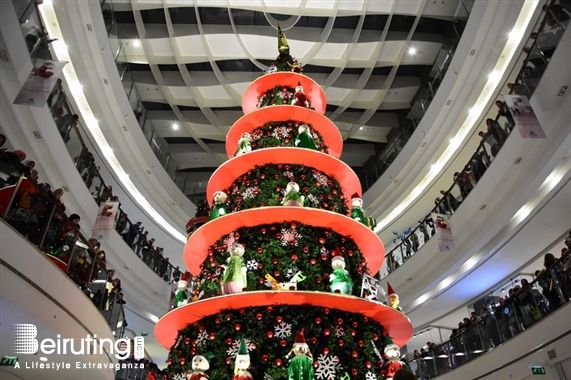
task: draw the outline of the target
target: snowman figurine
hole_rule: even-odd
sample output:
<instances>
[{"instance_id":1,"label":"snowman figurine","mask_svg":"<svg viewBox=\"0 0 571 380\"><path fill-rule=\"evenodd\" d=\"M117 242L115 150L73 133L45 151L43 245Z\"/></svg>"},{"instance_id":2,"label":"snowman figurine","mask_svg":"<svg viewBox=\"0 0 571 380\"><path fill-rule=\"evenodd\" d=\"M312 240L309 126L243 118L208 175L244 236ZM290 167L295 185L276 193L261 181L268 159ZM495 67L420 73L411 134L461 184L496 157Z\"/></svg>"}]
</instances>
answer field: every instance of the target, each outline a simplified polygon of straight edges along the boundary
<instances>
[{"instance_id":1,"label":"snowman figurine","mask_svg":"<svg viewBox=\"0 0 571 380\"><path fill-rule=\"evenodd\" d=\"M239 141L238 140L238 145L237 149L235 153L235 157L252 151L251 145L251 141L252 139L250 134L246 132L244 133L243 133Z\"/></svg>"},{"instance_id":2,"label":"snowman figurine","mask_svg":"<svg viewBox=\"0 0 571 380\"><path fill-rule=\"evenodd\" d=\"M344 294L352 294L353 284L351 277L348 274L348 273L345 269L346 264L338 248L336 248L332 253L332 259L331 264L333 271L329 276L329 281L331 281L330 288L332 292Z\"/></svg>"},{"instance_id":3,"label":"snowman figurine","mask_svg":"<svg viewBox=\"0 0 571 380\"><path fill-rule=\"evenodd\" d=\"M291 206L302 207L304 200L304 196L299 196L299 189L300 191L299 185L295 182L289 182L286 188L286 193L283 199L282 204L285 206Z\"/></svg>"},{"instance_id":4,"label":"snowman figurine","mask_svg":"<svg viewBox=\"0 0 571 380\"><path fill-rule=\"evenodd\" d=\"M242 336L240 344L239 350L236 357L234 373L232 380L252 380L253 377L248 370L250 366L250 357L246 347L244 340Z\"/></svg>"},{"instance_id":5,"label":"snowman figurine","mask_svg":"<svg viewBox=\"0 0 571 380\"><path fill-rule=\"evenodd\" d=\"M192 363L192 367L193 371L188 378L188 380L209 380L209 376L204 372L209 370L209 363L205 356L198 355L193 358Z\"/></svg>"},{"instance_id":6,"label":"snowman figurine","mask_svg":"<svg viewBox=\"0 0 571 380\"><path fill-rule=\"evenodd\" d=\"M238 243L233 243L230 248L230 257L228 261L228 264L223 276L222 289L223 294L241 293L247 284L246 267L243 266L244 247Z\"/></svg>"},{"instance_id":7,"label":"snowman figurine","mask_svg":"<svg viewBox=\"0 0 571 380\"><path fill-rule=\"evenodd\" d=\"M226 204L227 194L223 191L216 191L213 196L213 201L212 210L209 219L209 221L213 220L221 216L228 214L228 205Z\"/></svg>"},{"instance_id":8,"label":"snowman figurine","mask_svg":"<svg viewBox=\"0 0 571 380\"><path fill-rule=\"evenodd\" d=\"M405 367L403 362L399 360L400 354L400 350L397 344L389 344L384 348L384 353L388 360L384 366L383 371L385 372L385 376L386 380L392 380L398 370Z\"/></svg>"},{"instance_id":9,"label":"snowman figurine","mask_svg":"<svg viewBox=\"0 0 571 380\"><path fill-rule=\"evenodd\" d=\"M315 150L319 150L319 149L313 138L310 133L308 125L303 124L298 127L298 135L293 143L297 147Z\"/></svg>"},{"instance_id":10,"label":"snowman figurine","mask_svg":"<svg viewBox=\"0 0 571 380\"><path fill-rule=\"evenodd\" d=\"M309 102L305 94L304 95L303 87L299 81L296 87L296 91L294 95L293 94L293 99L290 105L294 105L302 107L309 108L310 107Z\"/></svg>"},{"instance_id":11,"label":"snowman figurine","mask_svg":"<svg viewBox=\"0 0 571 380\"><path fill-rule=\"evenodd\" d=\"M188 303L188 297L186 293L186 290L188 286L188 282L189 272L185 272L182 276L178 283L177 288L178 288L175 294L175 299L174 306L175 308L184 305Z\"/></svg>"}]
</instances>

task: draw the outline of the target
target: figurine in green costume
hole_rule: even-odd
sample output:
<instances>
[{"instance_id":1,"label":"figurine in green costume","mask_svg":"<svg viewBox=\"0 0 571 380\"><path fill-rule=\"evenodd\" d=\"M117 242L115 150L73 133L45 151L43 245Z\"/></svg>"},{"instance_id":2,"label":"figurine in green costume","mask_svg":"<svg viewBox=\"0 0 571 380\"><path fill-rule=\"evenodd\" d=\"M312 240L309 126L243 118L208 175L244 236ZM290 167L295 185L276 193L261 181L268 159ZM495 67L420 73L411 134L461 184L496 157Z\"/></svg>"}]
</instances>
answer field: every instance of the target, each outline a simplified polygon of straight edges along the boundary
<instances>
[{"instance_id":1,"label":"figurine in green costume","mask_svg":"<svg viewBox=\"0 0 571 380\"><path fill-rule=\"evenodd\" d=\"M351 212L351 218L355 219L366 226L372 230L376 227L376 220L373 218L366 218L364 213L362 209L363 203L362 199L360 197L357 193L354 193L351 198L352 209Z\"/></svg>"},{"instance_id":2,"label":"figurine in green costume","mask_svg":"<svg viewBox=\"0 0 571 380\"><path fill-rule=\"evenodd\" d=\"M309 149L316 150L320 150L311 135L308 126L303 124L298 127L298 135L295 140L294 143L296 147L304 148Z\"/></svg>"},{"instance_id":3,"label":"figurine in green costume","mask_svg":"<svg viewBox=\"0 0 571 380\"><path fill-rule=\"evenodd\" d=\"M221 191L216 191L213 196L213 203L211 213L209 219L209 221L213 220L221 216L227 215L229 211L228 206L226 203L227 196L225 192Z\"/></svg>"},{"instance_id":4,"label":"figurine in green costume","mask_svg":"<svg viewBox=\"0 0 571 380\"><path fill-rule=\"evenodd\" d=\"M336 293L347 294L352 294L353 284L352 280L348 273L345 269L345 262L338 248L332 251L332 259L331 264L333 271L329 276L329 280L331 281L330 290Z\"/></svg>"},{"instance_id":5,"label":"figurine in green costume","mask_svg":"<svg viewBox=\"0 0 571 380\"><path fill-rule=\"evenodd\" d=\"M290 206L303 207L304 197L299 195L299 191L300 189L298 184L294 182L289 182L286 188L286 193L284 197L282 202L284 206Z\"/></svg>"},{"instance_id":6,"label":"figurine in green costume","mask_svg":"<svg viewBox=\"0 0 571 380\"><path fill-rule=\"evenodd\" d=\"M188 282L189 272L185 272L182 276L178 283L177 288L178 288L175 294L175 300L173 305L175 308L184 305L188 303L188 297L186 293L186 290L188 286Z\"/></svg>"},{"instance_id":7,"label":"figurine in green costume","mask_svg":"<svg viewBox=\"0 0 571 380\"><path fill-rule=\"evenodd\" d=\"M296 336L295 341L292 348L285 358L288 359L293 354L295 355L290 361L288 369L288 380L314 380L313 358L305 339L302 329Z\"/></svg>"},{"instance_id":8,"label":"figurine in green costume","mask_svg":"<svg viewBox=\"0 0 571 380\"><path fill-rule=\"evenodd\" d=\"M251 144L251 136L249 133L245 132L246 133L243 133L239 141L238 140L238 145L237 149L235 153L235 157L252 151Z\"/></svg>"},{"instance_id":9,"label":"figurine in green costume","mask_svg":"<svg viewBox=\"0 0 571 380\"><path fill-rule=\"evenodd\" d=\"M224 294L241 293L247 284L246 273L246 269L243 265L243 261L242 257L245 251L243 246L238 243L233 243L230 248L230 256L228 264L223 276L222 290Z\"/></svg>"}]
</instances>

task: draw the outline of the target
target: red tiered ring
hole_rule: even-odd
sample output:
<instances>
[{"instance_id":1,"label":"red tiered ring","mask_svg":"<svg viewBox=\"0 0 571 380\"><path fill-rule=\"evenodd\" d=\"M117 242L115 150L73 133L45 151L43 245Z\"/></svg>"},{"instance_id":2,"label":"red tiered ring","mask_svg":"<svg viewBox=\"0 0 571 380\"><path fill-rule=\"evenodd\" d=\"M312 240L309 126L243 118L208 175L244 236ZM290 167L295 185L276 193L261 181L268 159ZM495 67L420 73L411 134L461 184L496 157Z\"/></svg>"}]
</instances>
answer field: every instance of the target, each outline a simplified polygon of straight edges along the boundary
<instances>
[{"instance_id":1,"label":"red tiered ring","mask_svg":"<svg viewBox=\"0 0 571 380\"><path fill-rule=\"evenodd\" d=\"M207 186L207 199L210 205L212 205L213 195L216 191L222 190L227 188L238 178L256 166L262 166L268 164L293 164L309 166L313 167L331 177L334 177L340 184L348 206L350 206L350 196L355 193L361 194L361 184L356 174L348 165L336 158L324 153L304 148L284 147L276 147L274 148L262 149L250 152L231 159L222 164L212 175Z\"/></svg>"},{"instance_id":2,"label":"red tiered ring","mask_svg":"<svg viewBox=\"0 0 571 380\"><path fill-rule=\"evenodd\" d=\"M312 107L319 113L324 114L326 107L326 98L324 92L318 84L310 78L301 74L290 72L275 72L277 73L267 74L260 77L251 83L244 92L242 100L242 108L244 113L247 114L257 109L258 98L268 90L272 89L277 85L295 88L299 83L303 86L304 92L310 102Z\"/></svg>"},{"instance_id":3,"label":"red tiered ring","mask_svg":"<svg viewBox=\"0 0 571 380\"><path fill-rule=\"evenodd\" d=\"M413 332L412 325L407 317L386 305L353 296L332 293L301 291L254 291L221 296L197 301L175 309L164 315L155 326L155 336L163 347L170 349L175 342L178 332L190 324L227 309L239 309L247 305L247 307L289 305L293 306L300 305L311 305L317 307L326 307L364 315L382 324L396 345L402 346L407 343Z\"/></svg>"},{"instance_id":4,"label":"red tiered ring","mask_svg":"<svg viewBox=\"0 0 571 380\"><path fill-rule=\"evenodd\" d=\"M339 158L342 152L343 140L341 135L336 125L329 119L323 115L312 110L302 107L287 105L277 105L262 108L256 111L247 114L234 123L227 135L226 140L226 151L229 158L233 158L237 148L237 144L243 133L252 133L254 129L263 125L269 122L275 122L291 120L311 124L313 128L321 134L323 141L328 148L328 154L333 156Z\"/></svg>"},{"instance_id":5,"label":"red tiered ring","mask_svg":"<svg viewBox=\"0 0 571 380\"><path fill-rule=\"evenodd\" d=\"M377 273L383 263L385 251L383 244L377 235L363 224L344 215L326 210L302 207L278 206L249 209L231 213L208 222L193 233L188 239L184 249L184 261L191 273L196 274L200 273L200 265L207 257L209 247L222 237L243 227L254 227L264 224L303 221L304 225L327 228L354 240L366 261L369 269L373 274Z\"/></svg>"}]
</instances>

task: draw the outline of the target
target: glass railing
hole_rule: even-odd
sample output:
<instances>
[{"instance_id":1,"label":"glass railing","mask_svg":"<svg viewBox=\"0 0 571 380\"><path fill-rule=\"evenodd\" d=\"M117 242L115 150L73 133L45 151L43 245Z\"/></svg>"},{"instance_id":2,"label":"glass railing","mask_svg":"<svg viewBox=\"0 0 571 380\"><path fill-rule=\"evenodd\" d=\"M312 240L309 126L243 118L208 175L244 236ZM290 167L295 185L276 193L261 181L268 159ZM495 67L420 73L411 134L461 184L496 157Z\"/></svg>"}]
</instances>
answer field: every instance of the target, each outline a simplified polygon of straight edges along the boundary
<instances>
[{"instance_id":1,"label":"glass railing","mask_svg":"<svg viewBox=\"0 0 571 380\"><path fill-rule=\"evenodd\" d=\"M99 204L103 202L113 200L112 187L103 180L93 156L89 151L80 132L80 122L69 102L61 81L58 81L47 99L47 103L59 133L64 141L66 148L85 184L95 201ZM170 264L161 251L156 250L153 246L149 244L145 235L138 228L133 231L134 224L126 218L126 214L120 206L115 223L117 232L123 235L132 235L134 243L130 245L134 252L137 247L135 243L148 248L151 259L145 262L155 273L168 282L174 280L179 271ZM33 27L38 30L45 31L35 1L29 2L25 1L13 0L22 24L22 30L25 36L29 28ZM28 44L32 60L37 58L52 59L49 47L49 41L43 33L33 46ZM7 175L12 181L20 175L19 171L10 169L11 173ZM0 178L0 185L7 181ZM45 50L45 54L39 47ZM39 50L43 54L38 55ZM127 226L126 232L123 226Z\"/></svg>"},{"instance_id":2,"label":"glass railing","mask_svg":"<svg viewBox=\"0 0 571 380\"><path fill-rule=\"evenodd\" d=\"M431 212L453 215L482 177L495 158L509 136L514 129L515 123L504 103L499 97L493 107L498 107L498 114L494 119L488 118L484 121L481 127L482 132L481 141L473 155L461 171L455 174L454 182L447 191L442 191L440 197L436 198L434 208ZM435 227L430 213L422 219L417 226L404 236L400 237L400 242L385 255L386 270L379 273L379 277L383 279L402 265L425 245L435 234ZM511 93L531 96L537 86L546 67L549 63L550 57L541 56L541 65L539 61L534 61L533 56L525 48L521 68L516 69L515 82L510 83ZM542 35L545 26L549 23L558 27L559 23L555 19L552 12L547 12L545 17L536 24L537 35ZM536 47L536 38L529 37L527 44ZM532 71L536 71L533 78L529 78ZM551 54L556 46L550 45ZM528 91L523 94L519 91Z\"/></svg>"},{"instance_id":3,"label":"glass railing","mask_svg":"<svg viewBox=\"0 0 571 380\"><path fill-rule=\"evenodd\" d=\"M408 362L411 369L419 379L430 379L443 374L477 358L523 332L556 311L569 302L571 295L571 268L569 264L571 257L569 251L551 264L547 261L548 268L544 268L533 281L522 280L520 285L515 285L509 292L508 297L499 297L493 293L483 299L483 306L476 320L472 322L470 327L465 327L459 332L455 330L449 340L428 350L419 357L415 358Z\"/></svg>"},{"instance_id":4,"label":"glass railing","mask_svg":"<svg viewBox=\"0 0 571 380\"><path fill-rule=\"evenodd\" d=\"M123 330L119 327L124 325L123 302L118 302L123 296L117 280L113 283L113 273L108 272L103 254L98 254L97 247L80 232L79 225L68 218L64 211L64 207L44 183L39 185L22 175L15 177L15 169L11 169L4 153L2 151L1 156L0 177L4 179L0 189L0 217L40 250L82 290L92 301L105 318L117 338L122 338Z\"/></svg>"}]
</instances>

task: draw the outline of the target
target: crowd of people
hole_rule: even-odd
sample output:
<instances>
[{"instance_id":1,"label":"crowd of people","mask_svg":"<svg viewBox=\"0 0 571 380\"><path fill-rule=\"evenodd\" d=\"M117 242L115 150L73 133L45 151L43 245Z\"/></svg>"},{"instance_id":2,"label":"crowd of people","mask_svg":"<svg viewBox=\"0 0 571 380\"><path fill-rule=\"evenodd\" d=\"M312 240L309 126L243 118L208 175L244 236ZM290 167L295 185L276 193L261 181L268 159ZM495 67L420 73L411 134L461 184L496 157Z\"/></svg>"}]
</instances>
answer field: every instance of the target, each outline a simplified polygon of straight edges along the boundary
<instances>
[{"instance_id":1,"label":"crowd of people","mask_svg":"<svg viewBox=\"0 0 571 380\"><path fill-rule=\"evenodd\" d=\"M564 241L560 257L556 258L554 254L548 252L544 256L544 268L535 272L535 279L531 282L524 278L520 283L515 285L507 291L507 296L494 298L491 303L483 303L479 311L474 311L458 323L458 328L453 329L448 342L438 345L432 342L427 342L426 346L414 351L412 360L421 359L417 361L417 376L422 379L430 378L454 368L494 348L509 339L525 330L569 301L571 297L571 230Z\"/></svg>"}]
</instances>

